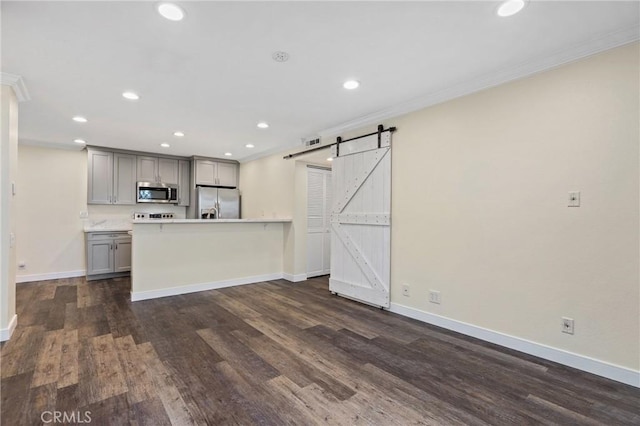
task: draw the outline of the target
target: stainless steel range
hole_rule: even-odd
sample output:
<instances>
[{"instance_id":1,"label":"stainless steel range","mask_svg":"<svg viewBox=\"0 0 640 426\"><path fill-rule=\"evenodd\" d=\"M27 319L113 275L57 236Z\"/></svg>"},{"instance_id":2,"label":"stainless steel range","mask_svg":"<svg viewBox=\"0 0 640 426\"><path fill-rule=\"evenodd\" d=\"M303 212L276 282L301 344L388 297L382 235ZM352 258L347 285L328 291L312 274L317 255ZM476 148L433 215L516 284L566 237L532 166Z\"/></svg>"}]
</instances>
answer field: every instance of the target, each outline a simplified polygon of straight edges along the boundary
<instances>
[{"instance_id":1,"label":"stainless steel range","mask_svg":"<svg viewBox=\"0 0 640 426\"><path fill-rule=\"evenodd\" d=\"M133 219L136 220L159 219L174 219L176 214L172 213L143 213L137 212L133 214Z\"/></svg>"}]
</instances>

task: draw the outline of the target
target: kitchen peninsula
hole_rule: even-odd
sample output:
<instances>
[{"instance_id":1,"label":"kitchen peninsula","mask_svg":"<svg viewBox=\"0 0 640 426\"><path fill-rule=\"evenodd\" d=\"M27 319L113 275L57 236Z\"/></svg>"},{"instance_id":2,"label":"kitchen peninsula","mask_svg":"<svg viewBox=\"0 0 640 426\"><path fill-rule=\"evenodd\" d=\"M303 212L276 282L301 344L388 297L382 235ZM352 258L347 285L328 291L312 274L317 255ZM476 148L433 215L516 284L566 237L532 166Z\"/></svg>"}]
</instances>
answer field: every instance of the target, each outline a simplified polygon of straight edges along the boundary
<instances>
[{"instance_id":1,"label":"kitchen peninsula","mask_svg":"<svg viewBox=\"0 0 640 426\"><path fill-rule=\"evenodd\" d=\"M149 299L282 278L283 272L285 234L291 225L291 219L226 219L208 220L194 219L138 220L133 222L132 270L131 275L132 287L131 296L133 301Z\"/></svg>"}]
</instances>

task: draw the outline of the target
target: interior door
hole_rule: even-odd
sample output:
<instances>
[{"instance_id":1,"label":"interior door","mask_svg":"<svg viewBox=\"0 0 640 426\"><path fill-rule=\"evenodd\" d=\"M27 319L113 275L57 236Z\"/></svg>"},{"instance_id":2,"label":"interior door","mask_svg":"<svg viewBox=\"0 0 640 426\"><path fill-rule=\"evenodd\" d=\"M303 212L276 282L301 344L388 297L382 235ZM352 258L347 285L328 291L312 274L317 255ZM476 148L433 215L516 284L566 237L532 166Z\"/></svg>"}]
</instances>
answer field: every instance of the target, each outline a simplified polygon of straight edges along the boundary
<instances>
[{"instance_id":1,"label":"interior door","mask_svg":"<svg viewBox=\"0 0 640 426\"><path fill-rule=\"evenodd\" d=\"M331 201L331 170L312 168L307 168L307 278L323 275L330 274L330 223Z\"/></svg>"},{"instance_id":2,"label":"interior door","mask_svg":"<svg viewBox=\"0 0 640 426\"><path fill-rule=\"evenodd\" d=\"M391 133L387 131L380 134L380 139L375 135L341 143L339 147L333 146L332 176L334 193L331 221L331 266L330 289L334 293L378 306L389 307L390 271L390 229L391 187Z\"/></svg>"}]
</instances>

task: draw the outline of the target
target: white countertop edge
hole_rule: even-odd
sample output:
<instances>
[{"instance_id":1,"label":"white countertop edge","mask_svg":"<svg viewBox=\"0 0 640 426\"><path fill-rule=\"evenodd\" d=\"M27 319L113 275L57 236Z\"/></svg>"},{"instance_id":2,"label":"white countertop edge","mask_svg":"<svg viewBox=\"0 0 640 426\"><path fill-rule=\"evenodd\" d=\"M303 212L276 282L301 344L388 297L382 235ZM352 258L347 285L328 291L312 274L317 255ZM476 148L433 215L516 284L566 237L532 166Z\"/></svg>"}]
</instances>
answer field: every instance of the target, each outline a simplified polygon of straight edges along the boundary
<instances>
[{"instance_id":1,"label":"white countertop edge","mask_svg":"<svg viewBox=\"0 0 640 426\"><path fill-rule=\"evenodd\" d=\"M94 226L96 227L90 226L86 226L84 227L84 231L85 233L96 232L126 232L131 230L132 226L130 225L128 226Z\"/></svg>"},{"instance_id":2,"label":"white countertop edge","mask_svg":"<svg viewBox=\"0 0 640 426\"><path fill-rule=\"evenodd\" d=\"M275 218L271 219L265 218L251 218L247 219L162 219L136 220L132 221L132 225L145 224L205 224L228 223L285 223L292 222L292 218Z\"/></svg>"}]
</instances>

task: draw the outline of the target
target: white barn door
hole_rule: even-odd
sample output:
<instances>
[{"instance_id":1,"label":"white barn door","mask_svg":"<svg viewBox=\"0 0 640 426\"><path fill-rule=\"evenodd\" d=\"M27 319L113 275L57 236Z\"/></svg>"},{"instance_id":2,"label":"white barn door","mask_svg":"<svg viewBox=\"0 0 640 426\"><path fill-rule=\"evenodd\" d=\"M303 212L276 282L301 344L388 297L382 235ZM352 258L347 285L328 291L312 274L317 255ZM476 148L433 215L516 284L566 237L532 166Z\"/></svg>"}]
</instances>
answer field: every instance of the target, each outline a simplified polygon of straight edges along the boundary
<instances>
[{"instance_id":1,"label":"white barn door","mask_svg":"<svg viewBox=\"0 0 640 426\"><path fill-rule=\"evenodd\" d=\"M331 219L331 264L330 291L338 294L374 305L388 308L390 304L390 218L391 196L391 131L385 131L380 134L380 144L377 134L342 143L333 147L332 182L334 195Z\"/></svg>"},{"instance_id":2,"label":"white barn door","mask_svg":"<svg viewBox=\"0 0 640 426\"><path fill-rule=\"evenodd\" d=\"M326 275L330 273L330 235L331 195L331 170L308 167L307 170L307 279L315 276Z\"/></svg>"}]
</instances>

